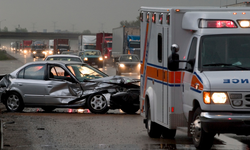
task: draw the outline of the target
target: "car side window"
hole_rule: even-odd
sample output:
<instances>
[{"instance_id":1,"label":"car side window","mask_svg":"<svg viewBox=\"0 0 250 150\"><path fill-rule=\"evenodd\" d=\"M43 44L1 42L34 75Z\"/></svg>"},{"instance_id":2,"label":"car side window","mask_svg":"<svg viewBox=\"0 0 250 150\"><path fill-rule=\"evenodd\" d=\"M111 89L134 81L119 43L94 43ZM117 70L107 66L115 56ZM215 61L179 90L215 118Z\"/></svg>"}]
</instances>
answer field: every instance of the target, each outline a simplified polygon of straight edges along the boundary
<instances>
[{"instance_id":1,"label":"car side window","mask_svg":"<svg viewBox=\"0 0 250 150\"><path fill-rule=\"evenodd\" d=\"M37 64L39 65L31 65L26 67L18 73L17 78L31 79L38 80L43 80L44 78L45 65L43 65Z\"/></svg>"},{"instance_id":2,"label":"car side window","mask_svg":"<svg viewBox=\"0 0 250 150\"><path fill-rule=\"evenodd\" d=\"M192 40L192 41L189 52L187 60L195 59L196 53L197 39L195 36ZM187 62L186 67L187 71L192 72L193 72L193 70L192 66L188 63Z\"/></svg>"},{"instance_id":3,"label":"car side window","mask_svg":"<svg viewBox=\"0 0 250 150\"><path fill-rule=\"evenodd\" d=\"M49 78L60 79L66 79L71 78L68 72L66 71L62 68L58 66L51 66L49 72Z\"/></svg>"},{"instance_id":4,"label":"car side window","mask_svg":"<svg viewBox=\"0 0 250 150\"><path fill-rule=\"evenodd\" d=\"M24 74L24 69L23 69L18 73L17 78L23 78Z\"/></svg>"}]
</instances>

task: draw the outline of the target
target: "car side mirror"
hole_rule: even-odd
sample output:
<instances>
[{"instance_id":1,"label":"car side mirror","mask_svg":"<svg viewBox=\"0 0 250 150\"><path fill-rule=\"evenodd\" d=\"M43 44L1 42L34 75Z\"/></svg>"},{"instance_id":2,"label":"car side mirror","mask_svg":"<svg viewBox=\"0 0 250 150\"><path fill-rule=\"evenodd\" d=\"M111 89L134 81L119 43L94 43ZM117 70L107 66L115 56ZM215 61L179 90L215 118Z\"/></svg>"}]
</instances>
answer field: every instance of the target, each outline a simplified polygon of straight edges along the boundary
<instances>
[{"instance_id":1,"label":"car side mirror","mask_svg":"<svg viewBox=\"0 0 250 150\"><path fill-rule=\"evenodd\" d=\"M168 66L169 70L173 71L177 71L179 68L179 54L176 53L179 51L179 46L177 44L173 44L171 47L171 49L172 53L168 59Z\"/></svg>"}]
</instances>

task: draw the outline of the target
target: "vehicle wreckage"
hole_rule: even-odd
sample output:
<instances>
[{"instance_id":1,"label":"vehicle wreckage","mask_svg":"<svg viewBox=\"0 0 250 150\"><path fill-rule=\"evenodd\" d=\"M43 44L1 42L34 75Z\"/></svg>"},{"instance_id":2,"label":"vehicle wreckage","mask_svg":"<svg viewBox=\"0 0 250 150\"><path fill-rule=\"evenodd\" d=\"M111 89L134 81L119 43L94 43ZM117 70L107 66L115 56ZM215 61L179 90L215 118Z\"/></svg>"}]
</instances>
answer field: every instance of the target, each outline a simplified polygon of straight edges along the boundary
<instances>
[{"instance_id":1,"label":"vehicle wreckage","mask_svg":"<svg viewBox=\"0 0 250 150\"><path fill-rule=\"evenodd\" d=\"M37 65L35 71L36 72L42 69L42 79L26 79L25 73L28 72L29 65L25 65L10 74L2 75L0 77L0 100L6 107L8 111L16 112L20 112L26 107L40 107L47 112L52 111L56 108L73 108L71 109L85 108L89 109L93 113L105 113L110 109L120 109L126 113L136 113L139 109L139 90L138 79L132 79L127 77L117 76L109 76L97 69L85 64L73 63L47 62L42 64L42 68L40 63L32 63L31 66ZM68 77L58 79L54 77L50 77L49 69L55 67L59 67L64 70L64 75L68 74ZM77 77L77 72L79 68L83 69L83 67L88 68L92 73L81 73L81 78ZM58 70L55 74L59 74ZM94 76L92 72L96 73ZM37 78L38 75L34 76ZM33 71L32 74L35 74Z\"/></svg>"}]
</instances>

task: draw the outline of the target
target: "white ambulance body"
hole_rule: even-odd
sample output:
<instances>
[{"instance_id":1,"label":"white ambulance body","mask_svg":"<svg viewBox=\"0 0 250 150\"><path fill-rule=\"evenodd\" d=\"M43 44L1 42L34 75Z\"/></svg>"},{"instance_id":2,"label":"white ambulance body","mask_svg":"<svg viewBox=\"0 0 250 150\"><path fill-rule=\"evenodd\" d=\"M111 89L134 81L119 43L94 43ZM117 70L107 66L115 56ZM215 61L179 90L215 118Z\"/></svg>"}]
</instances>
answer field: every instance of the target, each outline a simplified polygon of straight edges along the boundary
<instances>
[{"instance_id":1,"label":"white ambulance body","mask_svg":"<svg viewBox=\"0 0 250 150\"><path fill-rule=\"evenodd\" d=\"M144 122L150 137L157 137L174 138L177 127L188 127L188 134L192 135L194 144L197 148L207 148L212 146L215 133L230 133L250 135L250 9L246 8L202 8L196 7L190 8L179 7L169 8L147 7L141 7L140 11L141 27L141 86L140 107L141 115L145 118Z\"/></svg>"}]
</instances>

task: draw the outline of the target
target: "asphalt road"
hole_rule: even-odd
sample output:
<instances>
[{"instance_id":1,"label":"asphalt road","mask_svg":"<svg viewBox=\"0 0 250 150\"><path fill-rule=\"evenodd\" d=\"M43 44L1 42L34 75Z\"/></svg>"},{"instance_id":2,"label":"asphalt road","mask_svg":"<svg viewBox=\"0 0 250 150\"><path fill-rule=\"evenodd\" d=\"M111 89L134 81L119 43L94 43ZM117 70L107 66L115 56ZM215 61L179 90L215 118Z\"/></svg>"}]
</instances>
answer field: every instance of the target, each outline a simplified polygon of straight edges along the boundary
<instances>
[{"instance_id":1,"label":"asphalt road","mask_svg":"<svg viewBox=\"0 0 250 150\"><path fill-rule=\"evenodd\" d=\"M163 149L167 150L171 149L186 150L194 150L195 148L191 138L187 137L187 128L178 128L176 136L174 139L165 139L161 138L157 139L153 139L148 137L146 130L142 121L143 119L139 113L132 115L125 114L120 110L111 110L106 114L91 114L87 109L82 112L77 110L65 109L57 109L52 113L45 113L39 108L25 108L22 113L10 113L3 109L0 118L4 124L3 127L3 141L4 149L9 150L67 150L80 150L84 149L96 150L100 149L113 150L154 150ZM222 134L219 136L216 135L214 142L213 150L248 150L250 146L250 136L238 136L230 134ZM19 60L6 63L8 64L13 64L0 71L0 74L13 70L25 63L32 61L37 61L43 59L34 59L29 56L18 53L8 52ZM115 75L115 69L111 67L104 67L102 70L110 75ZM139 76L135 74L123 74L124 76L128 76L134 78L139 78ZM0 62L0 69L5 63L4 62ZM0 107L3 107L2 103Z\"/></svg>"}]
</instances>

